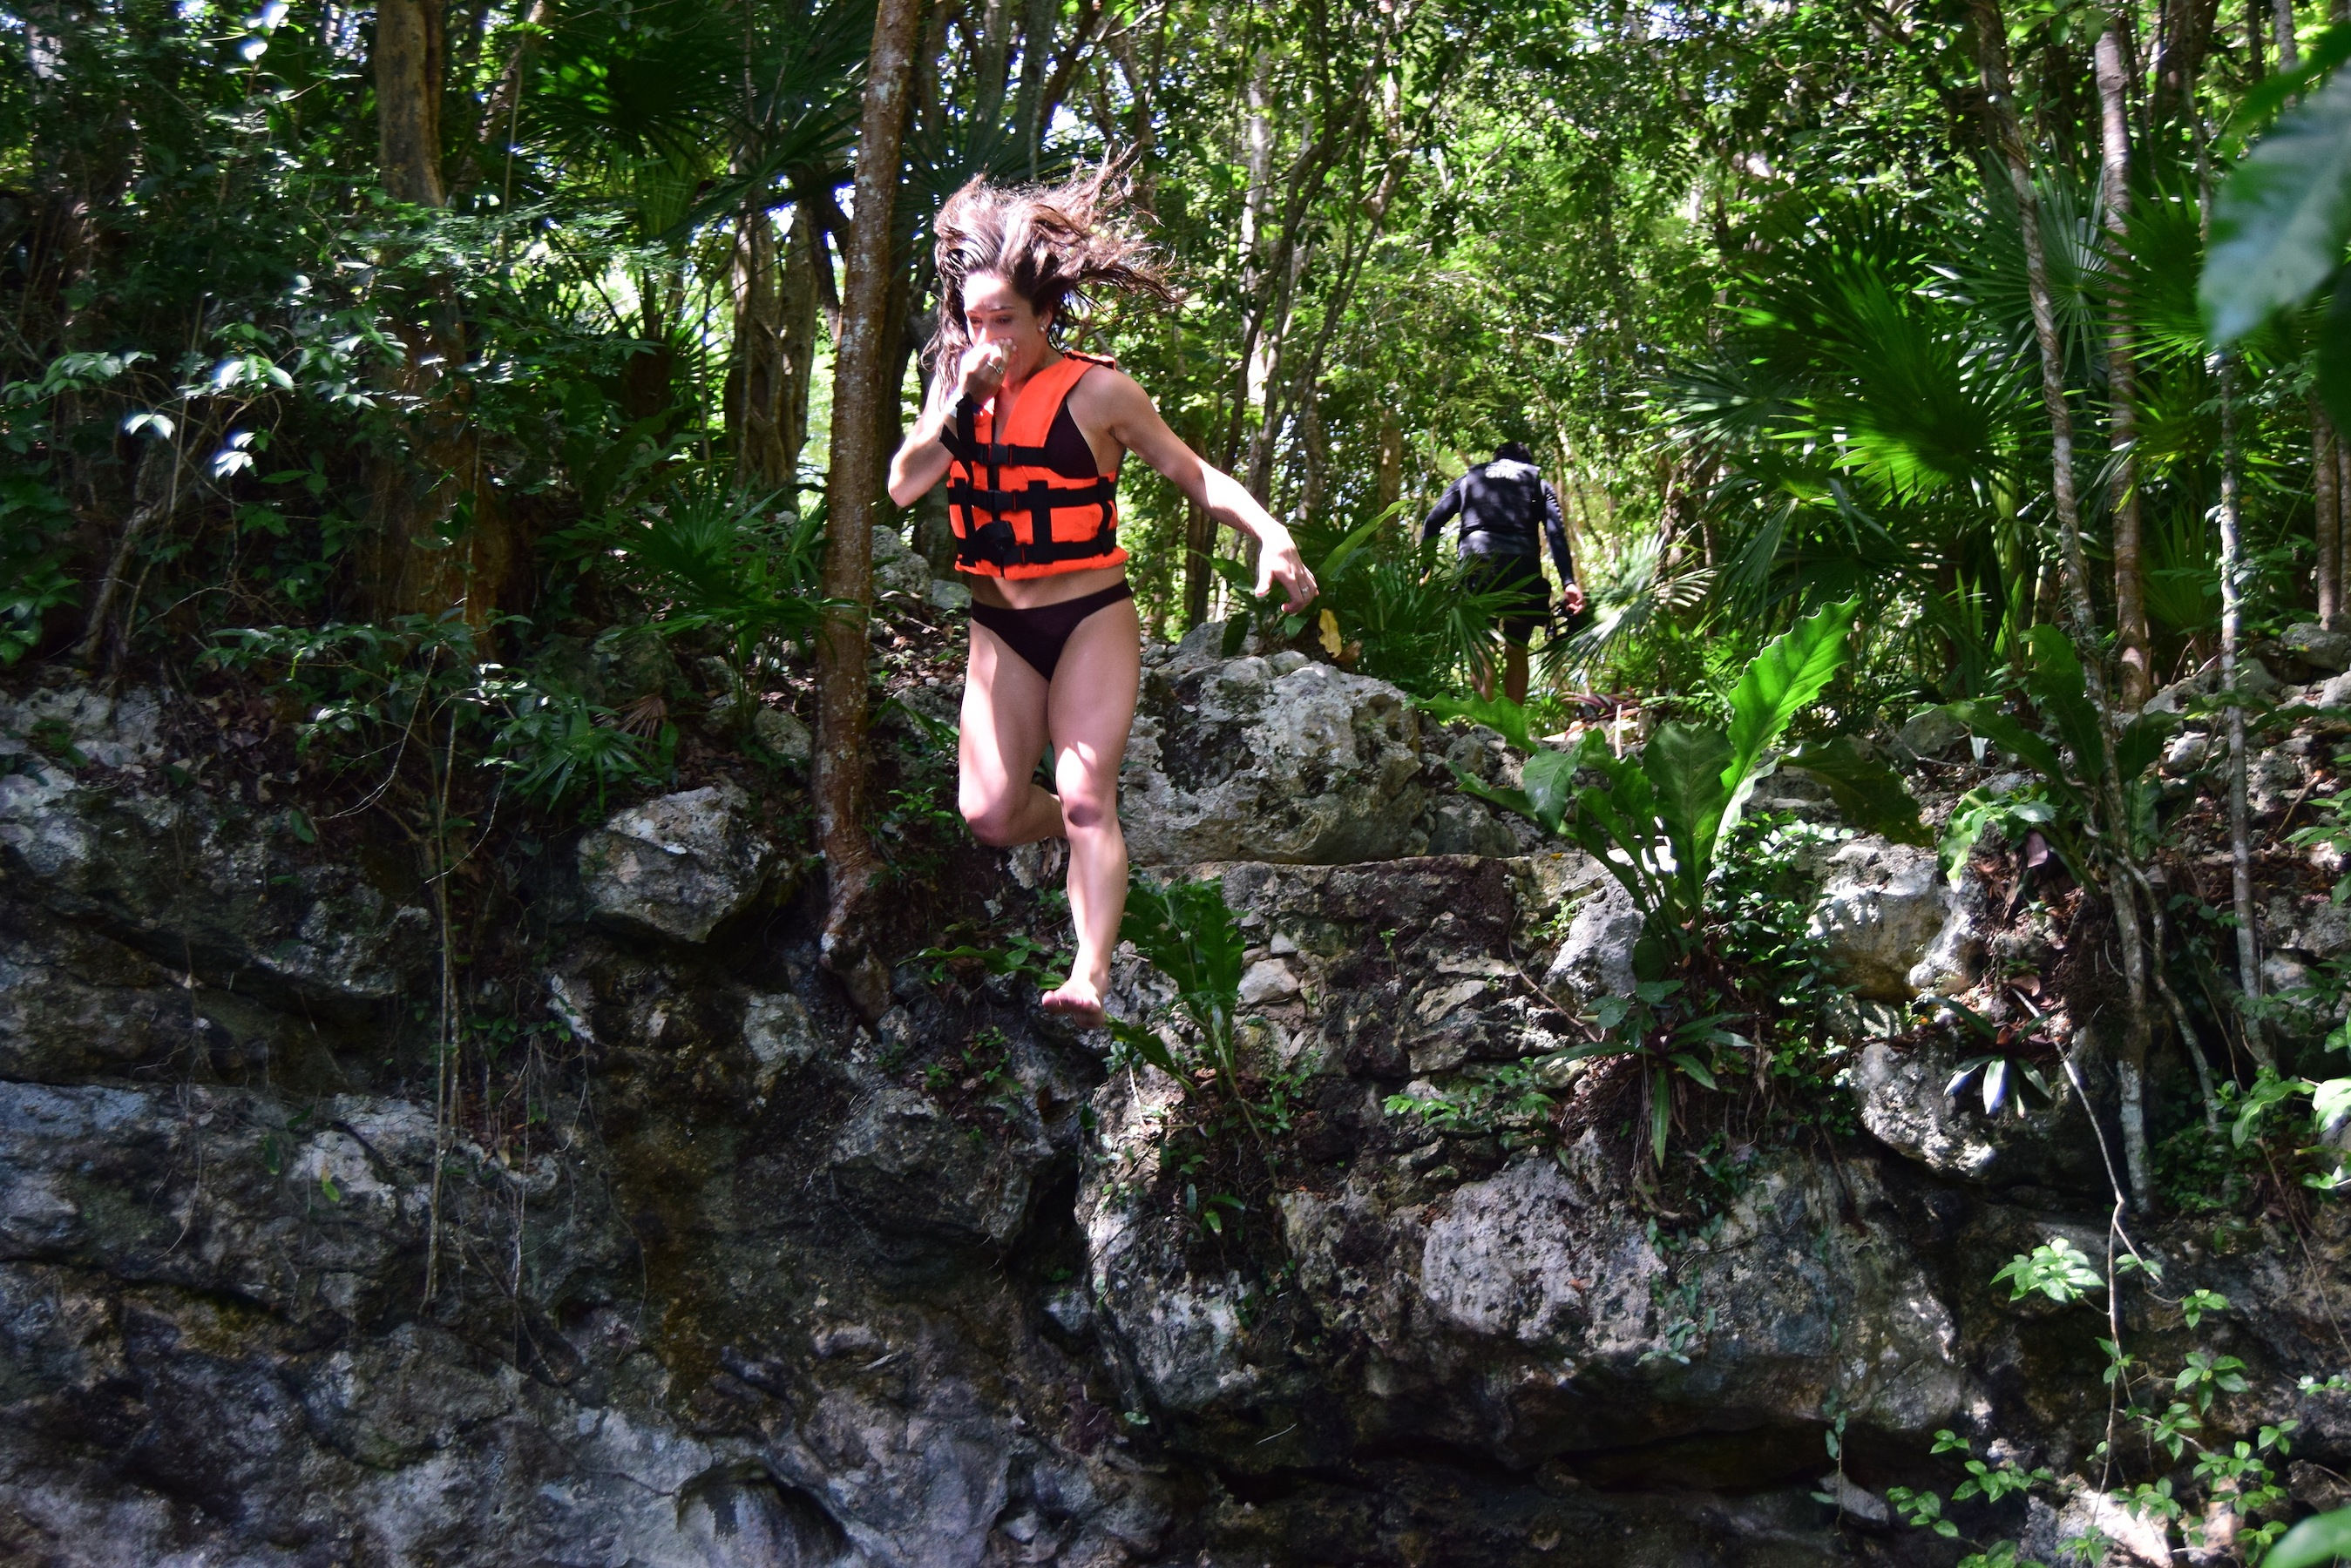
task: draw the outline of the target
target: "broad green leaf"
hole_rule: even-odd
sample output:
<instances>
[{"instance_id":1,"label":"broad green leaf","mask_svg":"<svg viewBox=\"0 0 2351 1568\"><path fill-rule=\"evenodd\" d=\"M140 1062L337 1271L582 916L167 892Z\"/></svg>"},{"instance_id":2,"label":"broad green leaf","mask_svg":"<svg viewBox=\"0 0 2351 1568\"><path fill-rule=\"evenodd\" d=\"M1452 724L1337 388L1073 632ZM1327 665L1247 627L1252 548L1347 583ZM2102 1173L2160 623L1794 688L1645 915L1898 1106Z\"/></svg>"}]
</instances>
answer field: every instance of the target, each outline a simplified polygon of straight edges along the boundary
<instances>
[{"instance_id":1,"label":"broad green leaf","mask_svg":"<svg viewBox=\"0 0 2351 1568\"><path fill-rule=\"evenodd\" d=\"M1711 1071L1694 1054L1687 1053L1676 1053L1669 1059L1685 1073L1709 1090L1719 1090L1719 1085Z\"/></svg>"},{"instance_id":2,"label":"broad green leaf","mask_svg":"<svg viewBox=\"0 0 2351 1568\"><path fill-rule=\"evenodd\" d=\"M1654 868L1650 852L1653 815L1643 815L1644 830L1635 830L1600 790L1585 790L1577 796L1575 814L1562 824L1562 831L1618 880L1644 917L1653 917L1667 900Z\"/></svg>"},{"instance_id":3,"label":"broad green leaf","mask_svg":"<svg viewBox=\"0 0 2351 1568\"><path fill-rule=\"evenodd\" d=\"M1730 739L1719 730L1670 722L1658 727L1642 751L1642 765L1654 791L1656 811L1676 862L1676 878L1684 889L1683 919L1696 912L1727 805Z\"/></svg>"},{"instance_id":4,"label":"broad green leaf","mask_svg":"<svg viewBox=\"0 0 2351 1568\"><path fill-rule=\"evenodd\" d=\"M1562 821L1559 829L1602 864L1622 884L1645 917L1654 916L1667 899L1656 869L1656 810L1653 785L1639 762L1616 758L1598 732L1587 732L1578 750L1571 755L1574 769L1598 774L1606 783L1576 792L1572 814Z\"/></svg>"},{"instance_id":5,"label":"broad green leaf","mask_svg":"<svg viewBox=\"0 0 2351 1568\"><path fill-rule=\"evenodd\" d=\"M2351 1556L2351 1507L2305 1519L2289 1531L2264 1559L2265 1568L2324 1568L2339 1557Z\"/></svg>"},{"instance_id":6,"label":"broad green leaf","mask_svg":"<svg viewBox=\"0 0 2351 1568\"><path fill-rule=\"evenodd\" d=\"M1732 716L1722 782L1726 802L1719 822L1724 831L1736 825L1765 753L1794 716L1817 697L1844 661L1847 638L1860 602L1856 599L1823 608L1768 645L1749 666L1731 696Z\"/></svg>"},{"instance_id":7,"label":"broad green leaf","mask_svg":"<svg viewBox=\"0 0 2351 1568\"><path fill-rule=\"evenodd\" d=\"M1115 1039L1139 1058L1166 1074L1189 1089L1190 1081L1164 1042L1154 1031L1123 1021L1110 1020L1110 1027Z\"/></svg>"},{"instance_id":8,"label":"broad green leaf","mask_svg":"<svg viewBox=\"0 0 2351 1568\"><path fill-rule=\"evenodd\" d=\"M1388 519L1384 513L1362 525L1342 541L1315 569L1316 579L1326 588L1338 580L1354 556Z\"/></svg>"},{"instance_id":9,"label":"broad green leaf","mask_svg":"<svg viewBox=\"0 0 2351 1568\"><path fill-rule=\"evenodd\" d=\"M1807 773L1828 788L1841 815L1852 826L1863 831L1880 834L1896 842L1921 846L1930 843L1933 836L1921 820L1917 803L1909 794L1901 774L1886 763L1863 752L1851 736L1840 736L1829 742L1805 746L1786 758L1783 765Z\"/></svg>"},{"instance_id":10,"label":"broad green leaf","mask_svg":"<svg viewBox=\"0 0 2351 1568\"><path fill-rule=\"evenodd\" d=\"M1139 879L1132 888L1119 933L1123 940L1134 942L1139 953L1175 981L1180 994L1210 998L1237 996L1245 947L1237 919L1225 903L1220 882L1210 880L1158 888Z\"/></svg>"},{"instance_id":11,"label":"broad green leaf","mask_svg":"<svg viewBox=\"0 0 2351 1568\"><path fill-rule=\"evenodd\" d=\"M2340 267L2346 238L2351 235L2351 74L2340 74L2284 115L2229 176L2214 203L2210 241L2198 294L2210 335L2216 344L2232 344L2277 313L2306 299Z\"/></svg>"},{"instance_id":12,"label":"broad green leaf","mask_svg":"<svg viewBox=\"0 0 2351 1568\"><path fill-rule=\"evenodd\" d=\"M1539 820L1547 827L1556 832L1573 799L1577 764L1572 754L1549 751L1536 751L1528 756L1522 773L1526 794L1535 806Z\"/></svg>"},{"instance_id":13,"label":"broad green leaf","mask_svg":"<svg viewBox=\"0 0 2351 1568\"><path fill-rule=\"evenodd\" d=\"M2323 1136L2331 1136L2346 1117L2351 1117L2351 1077L2318 1081L2313 1087L2313 1118Z\"/></svg>"},{"instance_id":14,"label":"broad green leaf","mask_svg":"<svg viewBox=\"0 0 2351 1568\"><path fill-rule=\"evenodd\" d=\"M2122 728L2117 738L2116 770L2121 781L2126 787L2147 772L2160 757L2164 744L2174 725L2170 715L2148 711L2136 717Z\"/></svg>"},{"instance_id":15,"label":"broad green leaf","mask_svg":"<svg viewBox=\"0 0 2351 1568\"><path fill-rule=\"evenodd\" d=\"M2351 59L2351 24L2337 23L2312 40L2295 68L2270 74L2247 90L2231 118L2228 133L2234 138L2250 134L2314 82L2328 77L2346 59Z\"/></svg>"},{"instance_id":16,"label":"broad green leaf","mask_svg":"<svg viewBox=\"0 0 2351 1568\"><path fill-rule=\"evenodd\" d=\"M1974 733L2014 755L2043 776L2052 788L2062 792L2078 805L2086 805L2071 780L2056 750L2044 737L2026 729L1991 702L1978 700L1949 704L1945 710Z\"/></svg>"},{"instance_id":17,"label":"broad green leaf","mask_svg":"<svg viewBox=\"0 0 2351 1568\"><path fill-rule=\"evenodd\" d=\"M2070 638L2055 626L2045 623L2032 628L2027 634L2030 660L2025 681L2032 697L2055 726L2062 741L2074 751L2080 775L2086 780L2098 779L2105 768L2105 741L2096 709L2089 700L2083 668Z\"/></svg>"},{"instance_id":18,"label":"broad green leaf","mask_svg":"<svg viewBox=\"0 0 2351 1568\"><path fill-rule=\"evenodd\" d=\"M2328 307L2318 324L2314 348L2316 391L2324 406L2341 429L2345 420L2351 419L2351 266L2336 274Z\"/></svg>"},{"instance_id":19,"label":"broad green leaf","mask_svg":"<svg viewBox=\"0 0 2351 1568\"><path fill-rule=\"evenodd\" d=\"M1670 1085L1667 1071L1660 1066L1654 1074L1652 1087L1652 1149L1655 1163L1661 1168L1664 1163L1671 1115Z\"/></svg>"},{"instance_id":20,"label":"broad green leaf","mask_svg":"<svg viewBox=\"0 0 2351 1568\"><path fill-rule=\"evenodd\" d=\"M1429 701L1421 705L1443 720L1461 719L1492 729L1521 753L1532 754L1537 749L1531 733L1526 708L1506 697L1480 698L1473 696L1466 700L1442 699Z\"/></svg>"},{"instance_id":21,"label":"broad green leaf","mask_svg":"<svg viewBox=\"0 0 2351 1568\"><path fill-rule=\"evenodd\" d=\"M1556 831L1557 819L1545 817L1537 803L1527 791L1492 785L1448 761L1447 764L1462 792L1500 806Z\"/></svg>"}]
</instances>

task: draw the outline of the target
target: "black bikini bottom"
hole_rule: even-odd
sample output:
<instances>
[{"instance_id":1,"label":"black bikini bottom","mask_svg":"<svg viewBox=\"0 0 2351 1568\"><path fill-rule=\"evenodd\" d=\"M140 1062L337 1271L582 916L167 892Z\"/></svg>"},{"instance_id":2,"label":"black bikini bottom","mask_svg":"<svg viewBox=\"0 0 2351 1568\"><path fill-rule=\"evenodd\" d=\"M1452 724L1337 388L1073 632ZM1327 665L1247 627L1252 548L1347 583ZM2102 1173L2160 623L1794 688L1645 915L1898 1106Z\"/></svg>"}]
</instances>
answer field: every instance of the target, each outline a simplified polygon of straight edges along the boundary
<instances>
[{"instance_id":1,"label":"black bikini bottom","mask_svg":"<svg viewBox=\"0 0 2351 1568\"><path fill-rule=\"evenodd\" d=\"M970 610L973 620L989 630L1050 682L1066 644L1080 624L1102 608L1134 597L1130 583L1123 580L1106 588L1069 600L1021 609L974 602Z\"/></svg>"}]
</instances>

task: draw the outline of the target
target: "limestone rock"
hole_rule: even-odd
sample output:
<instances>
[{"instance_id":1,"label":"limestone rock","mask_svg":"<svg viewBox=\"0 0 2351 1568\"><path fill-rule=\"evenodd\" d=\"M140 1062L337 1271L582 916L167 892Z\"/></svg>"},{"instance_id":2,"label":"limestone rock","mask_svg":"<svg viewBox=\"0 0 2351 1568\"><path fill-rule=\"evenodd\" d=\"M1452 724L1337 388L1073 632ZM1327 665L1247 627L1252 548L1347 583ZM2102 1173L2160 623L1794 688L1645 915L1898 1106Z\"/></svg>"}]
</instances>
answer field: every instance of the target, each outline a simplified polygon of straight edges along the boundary
<instances>
[{"instance_id":1,"label":"limestone rock","mask_svg":"<svg viewBox=\"0 0 2351 1568\"><path fill-rule=\"evenodd\" d=\"M704 941L719 923L748 908L763 890L775 858L775 847L757 832L749 800L738 787L728 783L675 794L622 810L581 840L577 854L583 891L593 916L611 928L694 943Z\"/></svg>"},{"instance_id":2,"label":"limestone rock","mask_svg":"<svg viewBox=\"0 0 2351 1568\"><path fill-rule=\"evenodd\" d=\"M768 1094L778 1078L797 1072L816 1055L820 1046L805 1006L790 992L753 995L747 1003L742 1025L744 1041L758 1065L755 1086L759 1096Z\"/></svg>"},{"instance_id":3,"label":"limestone rock","mask_svg":"<svg viewBox=\"0 0 2351 1568\"><path fill-rule=\"evenodd\" d=\"M1128 849L1136 865L1161 866L1226 860L1330 864L1392 858L1424 852L1427 837L1416 824L1424 801L1416 717L1403 691L1287 651L1270 658L1176 657L1148 670L1120 784Z\"/></svg>"},{"instance_id":4,"label":"limestone rock","mask_svg":"<svg viewBox=\"0 0 2351 1568\"><path fill-rule=\"evenodd\" d=\"M1950 914L1951 898L1933 850L1892 843L1875 835L1852 839L1832 855L1809 922L1813 934L1826 941L1829 961L1860 996L1897 1002L1910 997L1912 971L1926 959Z\"/></svg>"},{"instance_id":5,"label":"limestone rock","mask_svg":"<svg viewBox=\"0 0 2351 1568\"><path fill-rule=\"evenodd\" d=\"M1972 1382L1958 1354L1957 1319L1929 1274L1889 1241L1895 1223L1866 1159L1846 1168L1847 1189L1799 1161L1771 1165L1731 1206L1718 1238L1695 1250L1668 1249L1642 1215L1611 1199L1589 1149L1518 1160L1424 1205L1382 1196L1383 1177L1358 1168L1327 1190L1286 1192L1280 1218L1303 1305L1314 1314L1324 1344L1368 1370L1334 1389L1324 1417L1367 1434L1393 1430L1488 1451L1507 1466L1531 1464L1545 1454L1632 1448L1706 1428L1735 1401L1742 1426L1803 1425L1834 1387L1863 1425L1923 1438L1963 1407ZM1252 1329L1267 1314L1242 1281L1187 1264L1177 1241L1136 1223L1106 1189L1088 1191L1096 1299L1154 1397L1205 1424L1240 1419L1252 1404L1299 1397L1296 1365ZM1102 1126L1114 1148L1149 1121L1149 1104L1107 1104ZM1868 1220L1823 1225L1827 1215L1859 1210Z\"/></svg>"},{"instance_id":6,"label":"limestone rock","mask_svg":"<svg viewBox=\"0 0 2351 1568\"><path fill-rule=\"evenodd\" d=\"M1635 981L1633 966L1634 951L1645 921L1625 888L1613 877L1604 877L1597 895L1583 904L1571 922L1567 936L1544 976L1544 989L1567 1005L1583 1008L1603 995L1630 996Z\"/></svg>"},{"instance_id":7,"label":"limestone rock","mask_svg":"<svg viewBox=\"0 0 2351 1568\"><path fill-rule=\"evenodd\" d=\"M133 688L116 697L78 686L31 691L19 700L0 694L0 756L22 756L33 750L36 732L52 751L72 750L89 763L113 770L141 772L166 761L162 729L164 696L148 688Z\"/></svg>"},{"instance_id":8,"label":"limestone rock","mask_svg":"<svg viewBox=\"0 0 2351 1568\"><path fill-rule=\"evenodd\" d=\"M2351 908L2325 899L2309 899L2302 903L2292 929L2274 935L2275 945L2294 949L2321 960L2334 957L2351 948Z\"/></svg>"},{"instance_id":9,"label":"limestone rock","mask_svg":"<svg viewBox=\"0 0 2351 1568\"><path fill-rule=\"evenodd\" d=\"M2331 676L2351 670L2351 632L2333 630L2315 623L2299 623L2289 627L2276 639L2280 649L2318 674Z\"/></svg>"},{"instance_id":10,"label":"limestone rock","mask_svg":"<svg viewBox=\"0 0 2351 1568\"><path fill-rule=\"evenodd\" d=\"M929 564L923 556L913 552L896 529L878 524L872 527L872 560L874 590L877 594L893 592L922 599L927 596L933 579Z\"/></svg>"},{"instance_id":11,"label":"limestone rock","mask_svg":"<svg viewBox=\"0 0 2351 1568\"><path fill-rule=\"evenodd\" d=\"M1902 725L1896 735L1896 744L1902 753L1913 758L1923 759L1940 758L1960 744L1968 736L1966 727L1941 708L1929 708L1914 715Z\"/></svg>"},{"instance_id":12,"label":"limestone rock","mask_svg":"<svg viewBox=\"0 0 2351 1568\"><path fill-rule=\"evenodd\" d=\"M1260 1006L1294 998L1300 993L1300 982L1288 963L1278 958L1270 958L1250 966L1242 977L1238 992L1239 1002L1248 1006Z\"/></svg>"},{"instance_id":13,"label":"limestone rock","mask_svg":"<svg viewBox=\"0 0 2351 1568\"><path fill-rule=\"evenodd\" d=\"M2216 748L2213 736L2200 730L2185 730L2172 737L2166 744L2159 761L2159 770L2166 776L2178 778L2190 775L2206 765L2212 758Z\"/></svg>"},{"instance_id":14,"label":"limestone rock","mask_svg":"<svg viewBox=\"0 0 2351 1568\"><path fill-rule=\"evenodd\" d=\"M1950 995L1975 982L1988 946L1988 894L1981 881L1971 869L1962 868L1959 887L1946 892L1946 919L1925 951L1905 978L1907 990L1921 995Z\"/></svg>"},{"instance_id":15,"label":"limestone rock","mask_svg":"<svg viewBox=\"0 0 2351 1568\"><path fill-rule=\"evenodd\" d=\"M1945 1092L1962 1057L1949 1043L1931 1038L1910 1044L1870 1043L1863 1047L1853 1071L1853 1087L1863 1127L1888 1147L1945 1178L2003 1187L2027 1185L2094 1190L2104 1179L2093 1132L2054 1067L2043 1074L2057 1099L2046 1102L2023 1084L2012 1084L1998 1115L1982 1112L1980 1073L1955 1096Z\"/></svg>"},{"instance_id":16,"label":"limestone rock","mask_svg":"<svg viewBox=\"0 0 2351 1568\"><path fill-rule=\"evenodd\" d=\"M1034 1165L1050 1151L1038 1145L973 1137L929 1096L893 1085L872 1096L840 1132L828 1163L833 1184L866 1224L879 1231L935 1237L957 1245L1006 1244L1019 1233L1029 1211Z\"/></svg>"},{"instance_id":17,"label":"limestone rock","mask_svg":"<svg viewBox=\"0 0 2351 1568\"><path fill-rule=\"evenodd\" d=\"M2158 691L2146 706L2148 711L2177 714L2185 711L2191 704L2213 697L2223 691L2217 661L2194 675ZM2277 700L2283 685L2262 659L2247 655L2238 659L2235 687L2243 695L2260 701Z\"/></svg>"},{"instance_id":18,"label":"limestone rock","mask_svg":"<svg viewBox=\"0 0 2351 1568\"><path fill-rule=\"evenodd\" d=\"M1430 855L1473 855L1503 857L1514 856L1520 850L1518 838L1488 804L1462 794L1440 795L1432 809L1427 848Z\"/></svg>"},{"instance_id":19,"label":"limestone rock","mask_svg":"<svg viewBox=\"0 0 2351 1568\"><path fill-rule=\"evenodd\" d=\"M283 812L255 810L195 791L163 791L137 780L138 758L158 756L153 711L125 704L107 711L54 692L85 756L122 758L121 777L99 784L54 763L0 775L0 863L47 911L97 929L170 965L225 986L300 996L313 1004L342 1009L402 996L430 962L434 919L385 865L335 857L320 846L301 849Z\"/></svg>"},{"instance_id":20,"label":"limestone rock","mask_svg":"<svg viewBox=\"0 0 2351 1568\"><path fill-rule=\"evenodd\" d=\"M753 736L762 746L788 763L805 768L812 763L814 747L813 736L806 724L788 710L762 706L754 711L751 725Z\"/></svg>"},{"instance_id":21,"label":"limestone rock","mask_svg":"<svg viewBox=\"0 0 2351 1568\"><path fill-rule=\"evenodd\" d=\"M971 590L962 583L947 578L933 578L925 591L925 601L931 607L951 613L967 611L972 604Z\"/></svg>"}]
</instances>

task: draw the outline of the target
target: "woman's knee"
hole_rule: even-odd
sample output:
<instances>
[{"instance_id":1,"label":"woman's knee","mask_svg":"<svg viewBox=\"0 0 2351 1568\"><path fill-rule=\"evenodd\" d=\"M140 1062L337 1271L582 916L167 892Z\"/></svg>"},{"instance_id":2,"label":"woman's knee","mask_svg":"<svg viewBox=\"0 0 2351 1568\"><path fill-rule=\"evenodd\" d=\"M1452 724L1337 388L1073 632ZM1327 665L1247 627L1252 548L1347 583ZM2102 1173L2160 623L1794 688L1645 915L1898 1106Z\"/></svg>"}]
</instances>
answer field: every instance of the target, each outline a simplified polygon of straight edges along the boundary
<instances>
[{"instance_id":1,"label":"woman's knee","mask_svg":"<svg viewBox=\"0 0 2351 1568\"><path fill-rule=\"evenodd\" d=\"M1097 778L1087 771L1074 767L1060 772L1057 776L1062 819L1068 830L1082 832L1117 825L1117 785L1115 777Z\"/></svg>"},{"instance_id":2,"label":"woman's knee","mask_svg":"<svg viewBox=\"0 0 2351 1568\"><path fill-rule=\"evenodd\" d=\"M959 810L971 833L980 843L992 846L1008 846L1018 841L1019 798L1007 794L992 794L967 789L959 793Z\"/></svg>"}]
</instances>

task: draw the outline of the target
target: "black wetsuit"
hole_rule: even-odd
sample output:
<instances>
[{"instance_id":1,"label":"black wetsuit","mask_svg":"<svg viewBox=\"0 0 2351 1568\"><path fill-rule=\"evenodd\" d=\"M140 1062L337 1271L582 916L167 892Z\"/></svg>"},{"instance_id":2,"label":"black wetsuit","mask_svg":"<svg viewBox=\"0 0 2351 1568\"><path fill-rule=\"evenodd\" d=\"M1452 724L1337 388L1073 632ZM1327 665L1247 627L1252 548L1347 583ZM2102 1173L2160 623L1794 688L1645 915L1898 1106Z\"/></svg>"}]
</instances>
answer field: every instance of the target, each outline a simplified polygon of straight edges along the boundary
<instances>
[{"instance_id":1,"label":"black wetsuit","mask_svg":"<svg viewBox=\"0 0 2351 1568\"><path fill-rule=\"evenodd\" d=\"M1423 522L1423 541L1434 537L1447 522L1458 515L1461 523L1460 556L1476 562L1470 579L1478 587L1513 587L1522 590L1522 605L1502 617L1503 635L1512 642L1525 644L1536 625L1549 620L1549 593L1542 581L1540 549L1546 541L1563 586L1574 581L1573 561L1558 495L1532 464L1511 458L1499 458L1470 469L1447 491Z\"/></svg>"}]
</instances>

